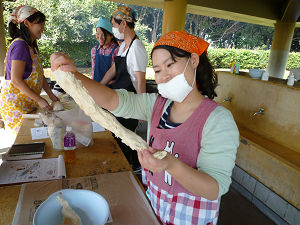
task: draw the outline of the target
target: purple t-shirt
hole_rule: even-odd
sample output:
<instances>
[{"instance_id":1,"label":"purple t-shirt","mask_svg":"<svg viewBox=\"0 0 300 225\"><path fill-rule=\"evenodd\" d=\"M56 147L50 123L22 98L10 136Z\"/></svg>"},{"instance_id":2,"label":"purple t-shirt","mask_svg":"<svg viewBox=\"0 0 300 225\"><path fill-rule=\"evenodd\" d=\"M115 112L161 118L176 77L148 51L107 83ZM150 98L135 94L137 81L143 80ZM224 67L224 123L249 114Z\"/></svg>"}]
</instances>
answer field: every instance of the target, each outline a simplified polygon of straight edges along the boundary
<instances>
[{"instance_id":1,"label":"purple t-shirt","mask_svg":"<svg viewBox=\"0 0 300 225\"><path fill-rule=\"evenodd\" d=\"M25 41L21 40L16 40L9 48L9 50L6 57L7 62L6 65L6 74L5 79L7 80L11 80L11 64L12 60L17 60L26 62L25 63L25 70L23 76L23 80L28 78L30 75L32 71L32 60L30 54L29 47Z\"/></svg>"}]
</instances>

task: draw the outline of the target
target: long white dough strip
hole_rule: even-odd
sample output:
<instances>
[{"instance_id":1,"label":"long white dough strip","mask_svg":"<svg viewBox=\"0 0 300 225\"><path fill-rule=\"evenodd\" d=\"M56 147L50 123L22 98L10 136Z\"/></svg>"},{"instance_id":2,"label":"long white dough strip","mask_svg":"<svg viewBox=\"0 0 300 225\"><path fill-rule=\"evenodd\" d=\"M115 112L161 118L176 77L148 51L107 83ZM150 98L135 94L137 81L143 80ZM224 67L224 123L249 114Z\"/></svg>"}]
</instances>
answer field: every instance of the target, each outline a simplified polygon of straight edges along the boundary
<instances>
[{"instance_id":1,"label":"long white dough strip","mask_svg":"<svg viewBox=\"0 0 300 225\"><path fill-rule=\"evenodd\" d=\"M85 113L92 118L92 120L98 123L106 129L114 133L117 137L121 138L122 142L129 146L131 149L138 150L143 150L148 148L147 143L139 136L130 130L121 125L113 115L100 107L99 107L83 85L81 81L75 78L74 74L70 72L66 72L59 70L53 71L53 74L55 79L59 85L63 89L68 93ZM167 155L167 151L157 151L153 156L158 159L163 159Z\"/></svg>"}]
</instances>

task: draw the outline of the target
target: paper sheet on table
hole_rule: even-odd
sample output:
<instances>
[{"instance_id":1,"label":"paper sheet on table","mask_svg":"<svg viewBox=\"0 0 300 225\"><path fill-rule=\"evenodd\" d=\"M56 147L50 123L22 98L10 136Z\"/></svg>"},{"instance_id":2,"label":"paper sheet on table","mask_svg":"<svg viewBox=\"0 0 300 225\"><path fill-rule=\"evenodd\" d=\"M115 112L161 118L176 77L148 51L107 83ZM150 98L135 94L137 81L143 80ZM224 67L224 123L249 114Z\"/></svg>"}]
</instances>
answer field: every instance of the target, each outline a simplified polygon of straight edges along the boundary
<instances>
[{"instance_id":1,"label":"paper sheet on table","mask_svg":"<svg viewBox=\"0 0 300 225\"><path fill-rule=\"evenodd\" d=\"M39 127L37 128L31 128L31 132L32 140L44 139L49 138L48 132L47 131L47 127Z\"/></svg>"},{"instance_id":2,"label":"paper sheet on table","mask_svg":"<svg viewBox=\"0 0 300 225\"><path fill-rule=\"evenodd\" d=\"M93 132L101 132L105 131L105 128L98 124L99 123L93 122L92 123Z\"/></svg>"},{"instance_id":3,"label":"paper sheet on table","mask_svg":"<svg viewBox=\"0 0 300 225\"><path fill-rule=\"evenodd\" d=\"M9 161L5 161L1 164L0 169L0 184L6 184L19 183L46 180L60 179L66 177L65 163L62 155L58 155L60 156L57 158L43 159L31 160Z\"/></svg>"},{"instance_id":4,"label":"paper sheet on table","mask_svg":"<svg viewBox=\"0 0 300 225\"><path fill-rule=\"evenodd\" d=\"M24 184L22 186L12 225L27 225L32 224L34 214L37 208L53 193L62 189L84 189L91 190L103 196L108 202L112 219L112 224L132 225L133 224L143 224L160 225L144 193L131 172L127 171L128 172L123 172L103 174L92 176L67 179L43 182L39 182Z\"/></svg>"}]
</instances>

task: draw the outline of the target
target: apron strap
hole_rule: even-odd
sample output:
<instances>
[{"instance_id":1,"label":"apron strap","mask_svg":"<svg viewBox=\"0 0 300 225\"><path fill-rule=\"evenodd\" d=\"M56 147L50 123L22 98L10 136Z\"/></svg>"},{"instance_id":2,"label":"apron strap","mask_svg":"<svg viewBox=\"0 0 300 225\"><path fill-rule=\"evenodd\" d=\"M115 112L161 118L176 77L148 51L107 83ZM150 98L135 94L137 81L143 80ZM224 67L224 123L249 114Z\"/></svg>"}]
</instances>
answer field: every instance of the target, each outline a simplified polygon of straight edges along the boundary
<instances>
[{"instance_id":1,"label":"apron strap","mask_svg":"<svg viewBox=\"0 0 300 225\"><path fill-rule=\"evenodd\" d=\"M110 56L112 56L115 50L118 46L117 44L112 50L110 54Z\"/></svg>"},{"instance_id":2,"label":"apron strap","mask_svg":"<svg viewBox=\"0 0 300 225\"><path fill-rule=\"evenodd\" d=\"M135 35L130 44L128 48L128 50L125 56L126 59L129 52L131 46L134 40L136 39L137 35Z\"/></svg>"},{"instance_id":3,"label":"apron strap","mask_svg":"<svg viewBox=\"0 0 300 225\"><path fill-rule=\"evenodd\" d=\"M99 55L99 43L96 47L96 54L94 55Z\"/></svg>"}]
</instances>

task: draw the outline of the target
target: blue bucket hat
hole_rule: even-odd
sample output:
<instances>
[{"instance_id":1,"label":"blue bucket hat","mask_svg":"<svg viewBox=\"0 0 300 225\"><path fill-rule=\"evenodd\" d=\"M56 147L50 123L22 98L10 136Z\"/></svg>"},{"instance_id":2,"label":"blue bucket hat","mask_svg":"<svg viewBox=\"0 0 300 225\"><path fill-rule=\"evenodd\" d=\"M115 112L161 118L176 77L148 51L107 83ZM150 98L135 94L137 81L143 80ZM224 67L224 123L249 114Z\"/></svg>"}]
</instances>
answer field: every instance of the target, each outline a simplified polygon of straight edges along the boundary
<instances>
[{"instance_id":1,"label":"blue bucket hat","mask_svg":"<svg viewBox=\"0 0 300 225\"><path fill-rule=\"evenodd\" d=\"M112 29L112 25L109 20L108 20L104 18L100 18L96 26L96 28L100 28L99 27L104 29L106 30L113 35Z\"/></svg>"}]
</instances>

